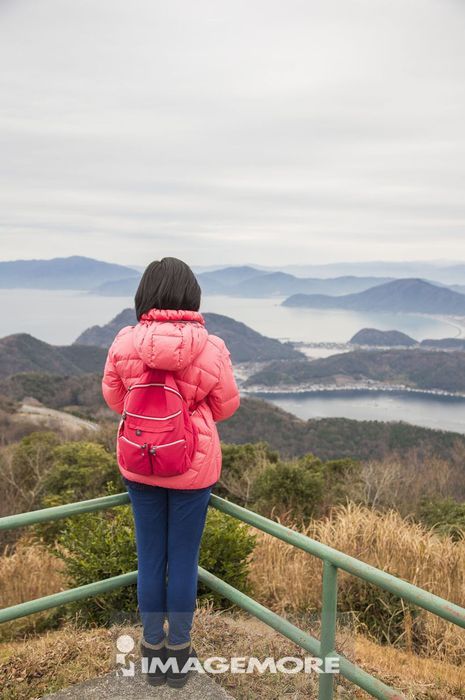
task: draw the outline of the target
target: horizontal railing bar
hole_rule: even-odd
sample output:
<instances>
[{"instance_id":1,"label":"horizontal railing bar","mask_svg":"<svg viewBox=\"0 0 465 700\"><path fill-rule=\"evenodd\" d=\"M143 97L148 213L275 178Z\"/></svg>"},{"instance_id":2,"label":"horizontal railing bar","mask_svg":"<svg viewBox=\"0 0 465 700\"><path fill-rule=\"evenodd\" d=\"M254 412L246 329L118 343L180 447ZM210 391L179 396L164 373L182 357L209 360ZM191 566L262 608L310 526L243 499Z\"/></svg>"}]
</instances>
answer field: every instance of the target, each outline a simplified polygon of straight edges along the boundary
<instances>
[{"instance_id":1,"label":"horizontal railing bar","mask_svg":"<svg viewBox=\"0 0 465 700\"><path fill-rule=\"evenodd\" d=\"M205 570L199 566L199 579L210 588L248 612L316 657L320 659L320 644L318 640L246 595ZM137 571L127 573L23 603L0 610L0 622L3 623L85 598L102 594L121 587L135 584L137 580ZM404 700L404 697L350 662L342 656L334 652L334 656L339 659L341 674L349 680L381 700Z\"/></svg>"},{"instance_id":2,"label":"horizontal railing bar","mask_svg":"<svg viewBox=\"0 0 465 700\"><path fill-rule=\"evenodd\" d=\"M306 650L316 657L320 657L320 641L310 635L248 596L199 566L199 580L214 591L253 615Z\"/></svg>"},{"instance_id":3,"label":"horizontal railing bar","mask_svg":"<svg viewBox=\"0 0 465 700\"><path fill-rule=\"evenodd\" d=\"M199 566L199 580L217 593L223 596L252 615L260 620L316 657L321 659L321 646L318 640L240 591L220 579ZM380 700L405 700L405 696L381 682L334 651L333 657L339 659L341 675Z\"/></svg>"},{"instance_id":4,"label":"horizontal railing bar","mask_svg":"<svg viewBox=\"0 0 465 700\"><path fill-rule=\"evenodd\" d=\"M321 559L328 561L337 567L359 578L371 583L439 616L465 629L465 609L457 605L424 590L402 579L396 577L295 531L215 495L211 495L210 505L225 513Z\"/></svg>"},{"instance_id":5,"label":"horizontal railing bar","mask_svg":"<svg viewBox=\"0 0 465 700\"><path fill-rule=\"evenodd\" d=\"M137 583L137 571L131 572L56 593L30 601L22 603L0 610L0 623L6 622L69 603L88 597L98 595L125 586Z\"/></svg>"},{"instance_id":6,"label":"horizontal railing bar","mask_svg":"<svg viewBox=\"0 0 465 700\"><path fill-rule=\"evenodd\" d=\"M0 518L0 531L14 529L43 522L47 522L57 520L75 515L107 509L117 506L126 504L130 502L128 493L122 493L58 506L7 516Z\"/></svg>"},{"instance_id":7,"label":"horizontal railing bar","mask_svg":"<svg viewBox=\"0 0 465 700\"><path fill-rule=\"evenodd\" d=\"M215 495L211 495L210 505L215 508L323 560L327 560L339 568L357 577L367 581L441 617L465 629L465 609L394 576L295 531ZM95 511L129 503L128 493L122 493L103 497L0 518L0 530L11 529L42 522L47 522L74 515Z\"/></svg>"}]
</instances>

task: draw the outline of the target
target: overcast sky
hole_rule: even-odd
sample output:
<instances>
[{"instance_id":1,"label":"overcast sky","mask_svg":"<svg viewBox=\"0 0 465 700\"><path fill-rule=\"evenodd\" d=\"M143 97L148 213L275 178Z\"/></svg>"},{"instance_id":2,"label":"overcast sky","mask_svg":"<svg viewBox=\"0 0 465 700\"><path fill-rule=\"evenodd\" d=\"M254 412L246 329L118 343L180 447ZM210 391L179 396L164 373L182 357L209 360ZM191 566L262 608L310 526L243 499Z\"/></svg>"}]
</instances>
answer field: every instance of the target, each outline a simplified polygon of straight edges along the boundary
<instances>
[{"instance_id":1,"label":"overcast sky","mask_svg":"<svg viewBox=\"0 0 465 700\"><path fill-rule=\"evenodd\" d=\"M465 259L465 3L461 0L211 0L0 0L0 209L1 259L85 255L117 262L143 265L166 254L182 257L192 264L255 262L268 265L378 259Z\"/></svg>"}]
</instances>

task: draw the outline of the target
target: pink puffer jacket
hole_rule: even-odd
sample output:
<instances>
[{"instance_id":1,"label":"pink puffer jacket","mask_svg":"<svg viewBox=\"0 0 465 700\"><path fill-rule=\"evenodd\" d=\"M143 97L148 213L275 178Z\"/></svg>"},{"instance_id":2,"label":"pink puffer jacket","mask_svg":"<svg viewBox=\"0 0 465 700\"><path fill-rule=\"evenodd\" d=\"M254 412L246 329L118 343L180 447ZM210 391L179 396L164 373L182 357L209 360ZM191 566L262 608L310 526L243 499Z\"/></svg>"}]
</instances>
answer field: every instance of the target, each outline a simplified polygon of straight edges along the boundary
<instances>
[{"instance_id":1,"label":"pink puffer jacket","mask_svg":"<svg viewBox=\"0 0 465 700\"><path fill-rule=\"evenodd\" d=\"M138 381L144 370L144 365L173 372L179 389L190 410L195 409L192 420L198 430L198 447L189 470L183 474L171 477L148 476L136 475L120 467L121 474L128 479L148 484L178 489L196 489L210 486L218 480L221 470L221 447L215 423L231 416L240 405L239 394L234 377L229 353L223 340L207 333L202 315L198 312L181 310L164 310L153 309L143 315L137 325L124 327L116 336L108 352L102 384L103 395L109 407L121 414L127 388Z\"/></svg>"}]
</instances>

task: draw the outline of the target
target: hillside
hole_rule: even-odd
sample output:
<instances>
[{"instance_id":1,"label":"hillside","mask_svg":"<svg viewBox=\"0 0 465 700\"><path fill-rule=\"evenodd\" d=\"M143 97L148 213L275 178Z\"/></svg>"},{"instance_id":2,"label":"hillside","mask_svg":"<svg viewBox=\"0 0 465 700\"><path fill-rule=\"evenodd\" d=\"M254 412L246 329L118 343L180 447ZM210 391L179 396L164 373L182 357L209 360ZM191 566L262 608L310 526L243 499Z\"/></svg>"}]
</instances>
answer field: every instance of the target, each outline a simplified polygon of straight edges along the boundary
<instances>
[{"instance_id":1,"label":"hillside","mask_svg":"<svg viewBox=\"0 0 465 700\"><path fill-rule=\"evenodd\" d=\"M78 375L91 372L102 372L106 355L105 350L98 347L82 345L62 346L54 346L37 339L28 334L21 333L8 336L0 339L0 377L5 377L22 372L45 372L50 374L73 375Z\"/></svg>"},{"instance_id":2,"label":"hillside","mask_svg":"<svg viewBox=\"0 0 465 700\"><path fill-rule=\"evenodd\" d=\"M101 385L101 373L90 373L70 375L55 375L43 372L25 372L5 377L0 379L0 397L6 397L20 403L27 397L32 397L44 405L53 409L62 409L72 407L76 408L90 417L98 415L102 410L108 410L102 396Z\"/></svg>"},{"instance_id":3,"label":"hillside","mask_svg":"<svg viewBox=\"0 0 465 700\"><path fill-rule=\"evenodd\" d=\"M463 352L450 352L415 349L411 350L357 350L312 361L273 362L249 378L246 382L245 387L275 387L302 386L315 384L338 385L362 383L367 380L385 383L389 385L400 384L414 388L428 390L434 389L451 392L465 392L465 356Z\"/></svg>"},{"instance_id":4,"label":"hillside","mask_svg":"<svg viewBox=\"0 0 465 700\"><path fill-rule=\"evenodd\" d=\"M399 346L412 347L418 345L417 341L405 334L396 330L384 331L372 328L364 328L357 333L349 340L349 344L356 345L387 347L401 347Z\"/></svg>"},{"instance_id":5,"label":"hillside","mask_svg":"<svg viewBox=\"0 0 465 700\"><path fill-rule=\"evenodd\" d=\"M83 432L85 433L90 431L95 432L99 430L98 424L81 418L66 412L50 408L35 400L27 399L22 403L17 412L11 415L11 421L17 425L26 423L33 426L38 430L50 430L70 436L70 438L79 438Z\"/></svg>"},{"instance_id":6,"label":"hillside","mask_svg":"<svg viewBox=\"0 0 465 700\"><path fill-rule=\"evenodd\" d=\"M356 294L351 294L338 297L325 295L313 295L299 294L291 296L282 303L286 306L323 309L330 308L335 308L358 311L381 312L409 312L435 314L465 315L465 295L453 291L444 287L440 287L420 279L401 279L386 283Z\"/></svg>"},{"instance_id":7,"label":"hillside","mask_svg":"<svg viewBox=\"0 0 465 700\"><path fill-rule=\"evenodd\" d=\"M451 285L451 287L450 288L459 293L465 294L465 285Z\"/></svg>"},{"instance_id":8,"label":"hillside","mask_svg":"<svg viewBox=\"0 0 465 700\"><path fill-rule=\"evenodd\" d=\"M421 342L421 347L428 347L434 349L439 349L458 350L465 351L465 338L445 338L441 339L426 339Z\"/></svg>"},{"instance_id":9,"label":"hillside","mask_svg":"<svg viewBox=\"0 0 465 700\"><path fill-rule=\"evenodd\" d=\"M222 338L226 343L231 353L232 361L238 363L251 361L255 362L268 361L278 359L300 359L304 356L290 345L262 335L244 324L224 315L212 313L203 314L207 328L209 332ZM107 348L113 340L116 334L122 327L136 324L137 320L133 309L129 308L122 311L108 323L102 326L94 326L84 331L77 339L75 343L83 345L96 345Z\"/></svg>"},{"instance_id":10,"label":"hillside","mask_svg":"<svg viewBox=\"0 0 465 700\"><path fill-rule=\"evenodd\" d=\"M0 288L61 289L90 289L100 284L136 274L131 268L81 256L73 256L64 258L56 258L48 260L21 260L0 262Z\"/></svg>"}]
</instances>

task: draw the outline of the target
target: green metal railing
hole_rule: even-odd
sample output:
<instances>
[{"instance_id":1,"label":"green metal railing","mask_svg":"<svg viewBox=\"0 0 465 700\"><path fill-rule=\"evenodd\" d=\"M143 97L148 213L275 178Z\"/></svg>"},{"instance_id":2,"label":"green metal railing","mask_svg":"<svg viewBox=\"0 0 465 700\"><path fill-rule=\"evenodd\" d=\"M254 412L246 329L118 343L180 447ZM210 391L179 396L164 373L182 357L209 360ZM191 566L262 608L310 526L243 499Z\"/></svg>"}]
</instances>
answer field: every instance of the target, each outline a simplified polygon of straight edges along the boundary
<instances>
[{"instance_id":1,"label":"green metal railing","mask_svg":"<svg viewBox=\"0 0 465 700\"><path fill-rule=\"evenodd\" d=\"M465 629L465 609L304 535L212 494L210 505L216 509L323 560L321 640L315 638L251 598L205 570L199 567L199 579L207 586L265 623L319 659L338 657L341 675L380 700L406 700L398 690L389 687L335 651L337 607L337 574L339 569L375 585L460 627ZM137 580L137 570L117 576L13 606L0 610L0 623L9 621L84 598L101 594L123 586L135 584ZM114 495L0 518L0 530L12 529L43 522L48 522L79 514L102 510L129 503L128 493ZM329 700L333 699L334 673L320 673L319 678L319 700Z\"/></svg>"}]
</instances>

